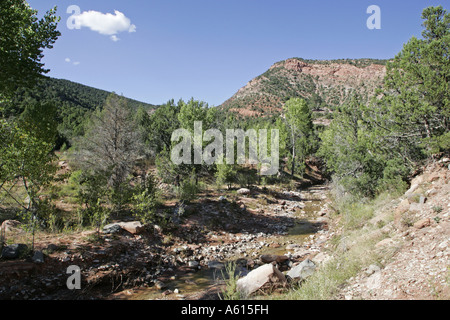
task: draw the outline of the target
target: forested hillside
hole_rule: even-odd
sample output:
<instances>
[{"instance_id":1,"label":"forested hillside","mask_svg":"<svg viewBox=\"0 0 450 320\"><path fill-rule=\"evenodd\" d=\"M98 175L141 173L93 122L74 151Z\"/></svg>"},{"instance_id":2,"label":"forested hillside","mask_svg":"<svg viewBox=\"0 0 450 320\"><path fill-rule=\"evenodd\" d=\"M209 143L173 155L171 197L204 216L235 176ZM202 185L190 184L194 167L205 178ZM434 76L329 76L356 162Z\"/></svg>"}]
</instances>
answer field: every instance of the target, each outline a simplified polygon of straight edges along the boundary
<instances>
[{"instance_id":1,"label":"forested hillside","mask_svg":"<svg viewBox=\"0 0 450 320\"><path fill-rule=\"evenodd\" d=\"M2 103L3 111L0 107L0 111L6 117L21 115L28 105L47 103L52 103L57 107L58 121L58 129L66 138L71 139L72 137L84 134L82 123L89 117L89 113L93 111L97 108L102 108L110 92L67 80L42 76L38 80L36 85L32 88L22 87L18 89L10 101ZM141 107L150 110L156 107L150 104L126 98L128 106L135 110Z\"/></svg>"}]
</instances>

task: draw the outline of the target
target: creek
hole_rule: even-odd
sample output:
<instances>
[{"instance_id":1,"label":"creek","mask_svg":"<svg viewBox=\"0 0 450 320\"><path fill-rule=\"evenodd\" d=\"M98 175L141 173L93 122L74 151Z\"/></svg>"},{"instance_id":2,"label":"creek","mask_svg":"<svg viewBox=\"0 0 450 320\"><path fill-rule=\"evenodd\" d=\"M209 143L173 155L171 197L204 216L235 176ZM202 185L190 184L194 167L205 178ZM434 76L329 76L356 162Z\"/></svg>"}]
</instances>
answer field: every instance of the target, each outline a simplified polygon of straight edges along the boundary
<instances>
[{"instance_id":1,"label":"creek","mask_svg":"<svg viewBox=\"0 0 450 320\"><path fill-rule=\"evenodd\" d=\"M301 247L313 239L315 234L321 230L318 226L318 222L321 210L325 204L326 198L327 187L319 185L307 188L299 192L292 192L298 196L290 198L289 203L291 205L301 204L301 209L294 212L290 212L294 210L283 210L276 213L282 215L289 216L294 222L290 224L286 230L269 236L262 243L259 238L255 236L250 238L255 244L253 248L243 252L236 252L235 256L226 260L214 263L211 267L204 267L197 269L193 269L176 277L171 278L170 281L164 282L164 289L159 289L155 286L150 288L132 290L124 297L120 297L130 300L147 300L172 299L191 299L198 294L215 286L222 282L227 275L227 271L225 265L230 262L236 262L236 270L241 277L251 271L241 263L262 255L289 255L293 252L287 246ZM164 291L171 293L166 297L162 295ZM267 209L273 209L268 204Z\"/></svg>"}]
</instances>

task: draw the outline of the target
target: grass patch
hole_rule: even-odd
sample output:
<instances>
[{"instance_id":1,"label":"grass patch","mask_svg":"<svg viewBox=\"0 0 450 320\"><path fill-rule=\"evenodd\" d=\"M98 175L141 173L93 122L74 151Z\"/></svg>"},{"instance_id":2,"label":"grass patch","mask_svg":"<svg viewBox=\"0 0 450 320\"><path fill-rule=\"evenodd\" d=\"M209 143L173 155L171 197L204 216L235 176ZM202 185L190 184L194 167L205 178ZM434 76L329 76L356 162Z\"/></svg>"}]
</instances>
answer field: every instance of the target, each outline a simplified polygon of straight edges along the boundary
<instances>
[{"instance_id":1,"label":"grass patch","mask_svg":"<svg viewBox=\"0 0 450 320\"><path fill-rule=\"evenodd\" d=\"M384 226L387 222L383 220L382 225L369 223L369 220L375 217L379 218L386 213L383 209L393 198L384 194L371 201L367 201L367 203L343 202L339 203L339 215L334 216L336 218L340 217L339 223L342 228L342 233L333 237L330 241L331 248L329 252L331 259L319 266L315 273L305 281L285 294L276 297L276 299L291 300L330 300L338 298L338 294L342 288L346 286L351 278L354 277L365 268L372 264L383 265L390 259L396 250L381 251L374 246L388 235L380 231L380 227Z\"/></svg>"},{"instance_id":2,"label":"grass patch","mask_svg":"<svg viewBox=\"0 0 450 320\"><path fill-rule=\"evenodd\" d=\"M335 299L337 294L341 288L347 284L348 280L355 276L364 268L375 263L380 264L381 255L373 249L375 244L383 238L379 233L374 236L363 239L358 239L363 241L358 242L351 247L348 251L335 256L322 266L310 277L298 287L288 292L282 299L291 300L330 300Z\"/></svg>"},{"instance_id":3,"label":"grass patch","mask_svg":"<svg viewBox=\"0 0 450 320\"><path fill-rule=\"evenodd\" d=\"M343 209L342 208L343 214L343 221L344 225L347 230L354 230L362 227L368 221L374 216L374 207L370 204L353 203L345 205Z\"/></svg>"}]
</instances>

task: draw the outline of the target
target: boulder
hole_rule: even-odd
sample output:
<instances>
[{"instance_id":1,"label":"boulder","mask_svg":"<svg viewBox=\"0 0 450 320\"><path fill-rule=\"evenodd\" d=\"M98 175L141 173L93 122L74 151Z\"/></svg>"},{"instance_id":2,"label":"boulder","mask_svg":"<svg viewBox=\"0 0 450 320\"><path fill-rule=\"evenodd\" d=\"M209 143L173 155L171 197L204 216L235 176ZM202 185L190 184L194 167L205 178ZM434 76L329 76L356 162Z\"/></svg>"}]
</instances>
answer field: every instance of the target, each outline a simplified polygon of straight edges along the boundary
<instances>
[{"instance_id":1,"label":"boulder","mask_svg":"<svg viewBox=\"0 0 450 320\"><path fill-rule=\"evenodd\" d=\"M306 259L296 266L290 270L287 274L287 276L293 280L300 281L304 280L313 274L316 268L316 265L310 259Z\"/></svg>"},{"instance_id":2,"label":"boulder","mask_svg":"<svg viewBox=\"0 0 450 320\"><path fill-rule=\"evenodd\" d=\"M433 173L429 176L427 180L429 181L427 182L433 182L439 180L441 177L439 173L440 172L435 172Z\"/></svg>"},{"instance_id":3,"label":"boulder","mask_svg":"<svg viewBox=\"0 0 450 320\"><path fill-rule=\"evenodd\" d=\"M409 190L405 192L405 196L409 196L413 194L418 188L419 187L419 183L412 183L410 189L407 189Z\"/></svg>"},{"instance_id":4,"label":"boulder","mask_svg":"<svg viewBox=\"0 0 450 320\"><path fill-rule=\"evenodd\" d=\"M314 262L319 265L324 264L330 260L331 258L331 256L324 252L320 252L313 258L313 262Z\"/></svg>"},{"instance_id":5,"label":"boulder","mask_svg":"<svg viewBox=\"0 0 450 320\"><path fill-rule=\"evenodd\" d=\"M120 225L116 223L112 223L114 224L109 224L103 227L103 233L108 234L113 234L118 233L122 231L122 229Z\"/></svg>"},{"instance_id":6,"label":"boulder","mask_svg":"<svg viewBox=\"0 0 450 320\"><path fill-rule=\"evenodd\" d=\"M410 206L410 203L408 199L403 199L397 208L395 212L396 214L400 214L400 215L404 213L409 210Z\"/></svg>"},{"instance_id":7,"label":"boulder","mask_svg":"<svg viewBox=\"0 0 450 320\"><path fill-rule=\"evenodd\" d=\"M427 198L423 196L420 196L419 200L419 204L424 204L426 202Z\"/></svg>"},{"instance_id":8,"label":"boulder","mask_svg":"<svg viewBox=\"0 0 450 320\"><path fill-rule=\"evenodd\" d=\"M141 234L144 230L144 226L138 221L134 221L132 222L122 222L114 223L106 225L103 229L103 233L107 234L111 234L118 233L124 230L134 235Z\"/></svg>"},{"instance_id":9,"label":"boulder","mask_svg":"<svg viewBox=\"0 0 450 320\"><path fill-rule=\"evenodd\" d=\"M237 290L242 296L247 297L266 286L267 285L286 285L286 277L272 264L265 264L250 272L246 277L240 278L237 282Z\"/></svg>"},{"instance_id":10,"label":"boulder","mask_svg":"<svg viewBox=\"0 0 450 320\"><path fill-rule=\"evenodd\" d=\"M375 245L376 248L381 248L389 246L392 244L393 244L394 240L391 238L388 238L384 239L380 241L376 244Z\"/></svg>"},{"instance_id":11,"label":"boulder","mask_svg":"<svg viewBox=\"0 0 450 320\"><path fill-rule=\"evenodd\" d=\"M188 261L188 267L193 268L197 268L199 266L199 262L194 260L190 260L192 261Z\"/></svg>"},{"instance_id":12,"label":"boulder","mask_svg":"<svg viewBox=\"0 0 450 320\"><path fill-rule=\"evenodd\" d=\"M376 272L380 272L381 268L378 266L374 264L373 264L369 266L366 271L365 271L368 276L369 276L375 273Z\"/></svg>"},{"instance_id":13,"label":"boulder","mask_svg":"<svg viewBox=\"0 0 450 320\"><path fill-rule=\"evenodd\" d=\"M58 246L54 244L49 244L46 248L46 251L47 249L48 253L51 253L57 250L58 250Z\"/></svg>"},{"instance_id":14,"label":"boulder","mask_svg":"<svg viewBox=\"0 0 450 320\"><path fill-rule=\"evenodd\" d=\"M423 209L423 205L419 203L414 202L410 204L409 212L414 213L420 213Z\"/></svg>"},{"instance_id":15,"label":"boulder","mask_svg":"<svg viewBox=\"0 0 450 320\"><path fill-rule=\"evenodd\" d=\"M155 283L155 287L160 290L164 289L168 286L165 283L159 280L158 279Z\"/></svg>"},{"instance_id":16,"label":"boulder","mask_svg":"<svg viewBox=\"0 0 450 320\"><path fill-rule=\"evenodd\" d=\"M44 263L44 256L42 252L43 251L38 250L36 252L35 250L33 257L32 256L32 261L35 263Z\"/></svg>"},{"instance_id":17,"label":"boulder","mask_svg":"<svg viewBox=\"0 0 450 320\"><path fill-rule=\"evenodd\" d=\"M121 228L127 231L132 234L141 234L144 230L144 226L138 221L135 221L131 222L120 222L119 224Z\"/></svg>"},{"instance_id":18,"label":"boulder","mask_svg":"<svg viewBox=\"0 0 450 320\"><path fill-rule=\"evenodd\" d=\"M378 289L382 286L383 282L382 280L382 276L381 272L374 272L366 281L366 286L368 290L374 290Z\"/></svg>"},{"instance_id":19,"label":"boulder","mask_svg":"<svg viewBox=\"0 0 450 320\"><path fill-rule=\"evenodd\" d=\"M421 228L427 227L431 225L431 220L429 218L425 218L420 220L413 224L414 228L419 229L423 229Z\"/></svg>"},{"instance_id":20,"label":"boulder","mask_svg":"<svg viewBox=\"0 0 450 320\"><path fill-rule=\"evenodd\" d=\"M251 193L252 192L248 189L246 188L242 188L238 190L237 189L237 194L243 195L247 195Z\"/></svg>"},{"instance_id":21,"label":"boulder","mask_svg":"<svg viewBox=\"0 0 450 320\"><path fill-rule=\"evenodd\" d=\"M271 263L273 262L282 263L288 260L289 258L289 257L282 255L275 255L265 254L260 256L260 260L264 263Z\"/></svg>"},{"instance_id":22,"label":"boulder","mask_svg":"<svg viewBox=\"0 0 450 320\"><path fill-rule=\"evenodd\" d=\"M28 250L28 246L24 244L11 244L13 245L5 246L2 251L1 256L1 257L5 259L15 259L20 258L20 256Z\"/></svg>"},{"instance_id":23,"label":"boulder","mask_svg":"<svg viewBox=\"0 0 450 320\"><path fill-rule=\"evenodd\" d=\"M207 264L208 268L213 269L221 269L225 268L225 267L224 263L218 261L212 260L214 261L209 261Z\"/></svg>"},{"instance_id":24,"label":"boulder","mask_svg":"<svg viewBox=\"0 0 450 320\"><path fill-rule=\"evenodd\" d=\"M294 259L298 259L308 255L312 253L307 249L303 248L301 248L297 250L292 254L292 258Z\"/></svg>"}]
</instances>

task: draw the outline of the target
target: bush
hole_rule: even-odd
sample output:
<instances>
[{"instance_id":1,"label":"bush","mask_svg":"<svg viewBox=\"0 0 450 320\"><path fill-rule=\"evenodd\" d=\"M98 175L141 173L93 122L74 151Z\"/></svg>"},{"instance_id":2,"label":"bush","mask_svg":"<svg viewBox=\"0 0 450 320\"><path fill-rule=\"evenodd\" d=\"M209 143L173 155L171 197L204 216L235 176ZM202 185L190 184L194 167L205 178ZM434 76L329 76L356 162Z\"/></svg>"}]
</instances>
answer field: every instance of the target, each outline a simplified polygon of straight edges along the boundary
<instances>
[{"instance_id":1,"label":"bush","mask_svg":"<svg viewBox=\"0 0 450 320\"><path fill-rule=\"evenodd\" d=\"M227 184L228 189L231 189L233 183L235 183L236 177L236 170L233 164L229 164L223 163L224 164L219 164L216 166L217 170L215 174L216 179L216 183L220 189L223 184Z\"/></svg>"},{"instance_id":2,"label":"bush","mask_svg":"<svg viewBox=\"0 0 450 320\"><path fill-rule=\"evenodd\" d=\"M94 206L89 209L90 215L90 221L91 225L96 227L98 235L100 232L101 227L105 224L110 214L110 210L105 207L102 202L100 198L98 200L95 206Z\"/></svg>"},{"instance_id":3,"label":"bush","mask_svg":"<svg viewBox=\"0 0 450 320\"><path fill-rule=\"evenodd\" d=\"M189 179L182 182L181 187L180 200L190 201L195 199L196 195L200 191L198 185L194 182Z\"/></svg>"},{"instance_id":4,"label":"bush","mask_svg":"<svg viewBox=\"0 0 450 320\"><path fill-rule=\"evenodd\" d=\"M236 183L240 185L241 187L245 187L249 188L251 185L255 184L258 180L257 171L253 169L243 167L238 170L236 177Z\"/></svg>"},{"instance_id":5,"label":"bush","mask_svg":"<svg viewBox=\"0 0 450 320\"><path fill-rule=\"evenodd\" d=\"M133 212L134 216L139 220L144 223L154 222L156 218L157 196L156 188L153 176L149 175L145 181L142 187L132 196Z\"/></svg>"},{"instance_id":6,"label":"bush","mask_svg":"<svg viewBox=\"0 0 450 320\"><path fill-rule=\"evenodd\" d=\"M180 182L180 186L178 188L178 198L182 201L186 201L188 202L194 200L199 192L200 192L200 188L198 184L194 175L195 174L193 174L188 177L184 179Z\"/></svg>"},{"instance_id":7,"label":"bush","mask_svg":"<svg viewBox=\"0 0 450 320\"><path fill-rule=\"evenodd\" d=\"M222 276L224 280L225 284L225 287L222 291L222 295L224 300L240 300L242 299L241 295L237 289L237 281L240 277L240 276L236 271L236 262L230 262L225 265L225 275L222 270Z\"/></svg>"}]
</instances>

